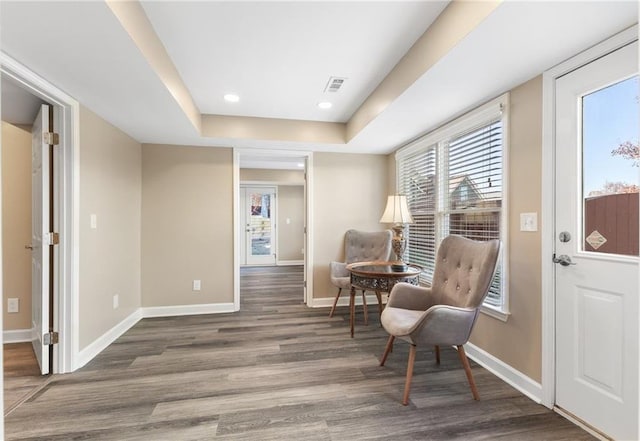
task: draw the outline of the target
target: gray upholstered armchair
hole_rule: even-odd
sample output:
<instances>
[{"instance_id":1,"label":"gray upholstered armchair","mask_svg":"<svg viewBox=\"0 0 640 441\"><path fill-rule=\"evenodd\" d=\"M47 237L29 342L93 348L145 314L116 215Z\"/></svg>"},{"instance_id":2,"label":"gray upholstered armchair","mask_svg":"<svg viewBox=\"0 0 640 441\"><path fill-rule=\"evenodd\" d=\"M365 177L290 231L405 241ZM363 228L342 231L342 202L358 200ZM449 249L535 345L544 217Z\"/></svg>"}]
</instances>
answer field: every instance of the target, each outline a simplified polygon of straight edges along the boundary
<instances>
[{"instance_id":1,"label":"gray upholstered armchair","mask_svg":"<svg viewBox=\"0 0 640 441\"><path fill-rule=\"evenodd\" d=\"M417 345L435 345L436 363L440 363L439 346L444 345L456 346L468 380L474 399L478 400L479 396L463 346L468 340L482 303L488 292L496 270L501 243L497 240L480 242L453 235L443 240L438 250L432 284L431 288L418 287L403 283L395 285L390 294L389 301L381 316L381 323L390 336L380 363L382 367L392 349L395 337L407 341L410 345L410 349L403 400L404 405L408 404L409 396Z\"/></svg>"},{"instance_id":2,"label":"gray upholstered armchair","mask_svg":"<svg viewBox=\"0 0 640 441\"><path fill-rule=\"evenodd\" d=\"M350 289L350 274L346 267L349 263L368 261L388 261L391 251L391 242L392 234L391 230L387 230L378 232L365 232L351 229L346 232L344 241L345 249L345 262L330 262L330 272L331 282L339 289L332 306L329 317L333 316L339 298L341 294L342 289ZM363 290L363 304L365 315L365 323L367 320L367 309L365 293Z\"/></svg>"}]
</instances>

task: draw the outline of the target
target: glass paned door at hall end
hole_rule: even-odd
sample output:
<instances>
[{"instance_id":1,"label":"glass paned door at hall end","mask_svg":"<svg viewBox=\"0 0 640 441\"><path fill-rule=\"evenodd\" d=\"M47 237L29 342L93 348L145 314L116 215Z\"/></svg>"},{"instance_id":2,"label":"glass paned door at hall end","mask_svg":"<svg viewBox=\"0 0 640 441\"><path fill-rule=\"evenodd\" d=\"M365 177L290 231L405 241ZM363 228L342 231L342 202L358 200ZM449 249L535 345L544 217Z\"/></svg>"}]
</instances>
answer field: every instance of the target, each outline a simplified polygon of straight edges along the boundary
<instances>
[{"instance_id":1,"label":"glass paned door at hall end","mask_svg":"<svg viewBox=\"0 0 640 441\"><path fill-rule=\"evenodd\" d=\"M246 265L273 265L276 261L276 251L275 246L276 242L275 233L275 199L276 191L275 187L247 187L245 190L245 233Z\"/></svg>"}]
</instances>

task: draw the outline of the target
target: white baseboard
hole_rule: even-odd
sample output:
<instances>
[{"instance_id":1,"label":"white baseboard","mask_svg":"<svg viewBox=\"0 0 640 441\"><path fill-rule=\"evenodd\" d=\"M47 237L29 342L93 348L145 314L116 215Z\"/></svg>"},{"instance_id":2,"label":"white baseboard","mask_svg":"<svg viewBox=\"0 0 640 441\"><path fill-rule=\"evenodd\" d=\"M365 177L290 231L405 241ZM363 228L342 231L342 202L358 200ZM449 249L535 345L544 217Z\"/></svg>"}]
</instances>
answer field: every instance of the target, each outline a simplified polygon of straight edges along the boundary
<instances>
[{"instance_id":1,"label":"white baseboard","mask_svg":"<svg viewBox=\"0 0 640 441\"><path fill-rule=\"evenodd\" d=\"M315 298L310 302L306 305L314 308L331 307L336 297L331 297ZM344 289L338 301L337 306L349 306L349 290ZM377 297L373 294L366 294L367 305L377 305ZM356 292L355 303L357 305L362 305L362 300L361 289ZM382 299L383 305L387 303L388 293L382 293Z\"/></svg>"},{"instance_id":2,"label":"white baseboard","mask_svg":"<svg viewBox=\"0 0 640 441\"><path fill-rule=\"evenodd\" d=\"M467 356L480 365L540 405L542 401L542 388L541 384L533 380L529 377L480 348L470 343L464 345Z\"/></svg>"},{"instance_id":3,"label":"white baseboard","mask_svg":"<svg viewBox=\"0 0 640 441\"><path fill-rule=\"evenodd\" d=\"M176 316L204 314L221 313L229 313L234 312L234 303L220 303L218 304L205 304L185 305L146 307L141 308L143 318Z\"/></svg>"},{"instance_id":4,"label":"white baseboard","mask_svg":"<svg viewBox=\"0 0 640 441\"><path fill-rule=\"evenodd\" d=\"M31 337L32 329L18 329L16 330L7 330L3 331L3 343L11 343L32 342L32 335Z\"/></svg>"},{"instance_id":5,"label":"white baseboard","mask_svg":"<svg viewBox=\"0 0 640 441\"><path fill-rule=\"evenodd\" d=\"M140 307L119 323L117 324L78 353L77 357L75 359L73 370L77 370L85 365L133 326L142 318L142 313Z\"/></svg>"},{"instance_id":6,"label":"white baseboard","mask_svg":"<svg viewBox=\"0 0 640 441\"><path fill-rule=\"evenodd\" d=\"M278 260L277 262L277 266L285 266L304 265L304 260Z\"/></svg>"}]
</instances>

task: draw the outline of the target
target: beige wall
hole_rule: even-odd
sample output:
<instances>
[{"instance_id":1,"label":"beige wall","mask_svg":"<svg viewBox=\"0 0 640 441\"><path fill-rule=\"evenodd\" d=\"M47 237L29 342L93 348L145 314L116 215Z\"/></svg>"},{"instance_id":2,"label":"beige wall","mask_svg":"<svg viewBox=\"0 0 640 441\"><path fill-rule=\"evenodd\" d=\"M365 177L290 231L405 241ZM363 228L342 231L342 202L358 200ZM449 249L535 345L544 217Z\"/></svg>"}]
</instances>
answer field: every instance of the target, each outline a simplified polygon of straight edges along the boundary
<instances>
[{"instance_id":1,"label":"beige wall","mask_svg":"<svg viewBox=\"0 0 640 441\"><path fill-rule=\"evenodd\" d=\"M84 348L140 307L140 236L141 214L141 148L140 144L84 107L80 108L80 183L79 298L79 323L80 349ZM90 214L96 214L97 229L90 228ZM119 308L113 309L113 297L116 293L119 297Z\"/></svg>"},{"instance_id":2,"label":"beige wall","mask_svg":"<svg viewBox=\"0 0 640 441\"><path fill-rule=\"evenodd\" d=\"M1 158L2 170L2 253L3 277L2 281L3 299L3 330L31 329L31 252L24 247L31 242L31 135L30 131L2 122L2 154ZM7 302L7 298L19 298L19 313L7 313Z\"/></svg>"},{"instance_id":3,"label":"beige wall","mask_svg":"<svg viewBox=\"0 0 640 441\"><path fill-rule=\"evenodd\" d=\"M247 181L276 182L281 183L285 182L290 183L304 184L305 180L303 171L293 170L256 169L240 169L240 181Z\"/></svg>"},{"instance_id":4,"label":"beige wall","mask_svg":"<svg viewBox=\"0 0 640 441\"><path fill-rule=\"evenodd\" d=\"M349 229L354 228L369 231L385 230L389 225L378 223L386 202L388 188L388 156L382 155L324 153L314 153L314 192L313 196L314 206L314 288L313 298L334 297L336 291L329 278L329 263L333 260L344 260L344 233Z\"/></svg>"},{"instance_id":5,"label":"beige wall","mask_svg":"<svg viewBox=\"0 0 640 441\"><path fill-rule=\"evenodd\" d=\"M508 208L509 226L509 294L511 315L506 323L481 313L472 336L471 342L536 381L541 382L541 232L519 232L520 212L537 212L540 220L541 202L542 98L542 78L538 76L512 90L510 97L510 118Z\"/></svg>"},{"instance_id":6,"label":"beige wall","mask_svg":"<svg viewBox=\"0 0 640 441\"><path fill-rule=\"evenodd\" d=\"M278 188L277 204L278 214L278 253L277 258L278 262L285 261L301 261L305 258L302 250L304 247L304 186L300 185L295 186L281 185Z\"/></svg>"},{"instance_id":7,"label":"beige wall","mask_svg":"<svg viewBox=\"0 0 640 441\"><path fill-rule=\"evenodd\" d=\"M144 307L221 303L233 303L233 280L232 149L153 145L142 146L142 280L142 303ZM201 280L201 291L192 291L193 279Z\"/></svg>"},{"instance_id":8,"label":"beige wall","mask_svg":"<svg viewBox=\"0 0 640 441\"><path fill-rule=\"evenodd\" d=\"M396 172L396 168L395 153L391 154L387 155L387 164L388 182L387 186L389 195L397 193Z\"/></svg>"}]
</instances>

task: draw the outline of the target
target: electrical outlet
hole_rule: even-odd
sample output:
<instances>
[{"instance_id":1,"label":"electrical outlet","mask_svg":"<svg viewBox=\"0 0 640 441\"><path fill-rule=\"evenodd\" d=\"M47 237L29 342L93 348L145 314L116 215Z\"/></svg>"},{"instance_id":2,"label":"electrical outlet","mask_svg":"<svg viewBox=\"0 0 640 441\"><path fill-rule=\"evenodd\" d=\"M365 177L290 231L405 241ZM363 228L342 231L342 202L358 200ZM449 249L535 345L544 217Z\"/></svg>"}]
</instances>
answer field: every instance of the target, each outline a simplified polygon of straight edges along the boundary
<instances>
[{"instance_id":1,"label":"electrical outlet","mask_svg":"<svg viewBox=\"0 0 640 441\"><path fill-rule=\"evenodd\" d=\"M7 301L7 312L10 313L18 313L19 311L19 298L8 298Z\"/></svg>"},{"instance_id":2,"label":"electrical outlet","mask_svg":"<svg viewBox=\"0 0 640 441\"><path fill-rule=\"evenodd\" d=\"M120 295L116 294L113 297L113 309L117 309L119 306L119 296Z\"/></svg>"},{"instance_id":3,"label":"electrical outlet","mask_svg":"<svg viewBox=\"0 0 640 441\"><path fill-rule=\"evenodd\" d=\"M193 280L192 289L194 291L200 291L201 289L201 280Z\"/></svg>"}]
</instances>

